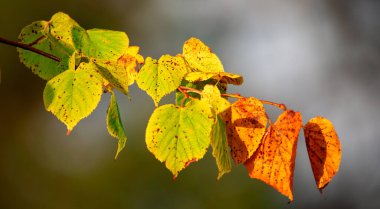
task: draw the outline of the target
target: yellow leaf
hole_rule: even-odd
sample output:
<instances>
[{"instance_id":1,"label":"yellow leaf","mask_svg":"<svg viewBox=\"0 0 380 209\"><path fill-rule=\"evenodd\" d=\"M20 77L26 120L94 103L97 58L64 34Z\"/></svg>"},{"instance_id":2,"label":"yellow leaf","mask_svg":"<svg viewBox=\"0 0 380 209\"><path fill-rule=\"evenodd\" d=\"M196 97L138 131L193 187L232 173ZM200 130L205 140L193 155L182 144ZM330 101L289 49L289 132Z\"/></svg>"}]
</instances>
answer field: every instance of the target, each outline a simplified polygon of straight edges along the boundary
<instances>
[{"instance_id":1,"label":"yellow leaf","mask_svg":"<svg viewBox=\"0 0 380 209\"><path fill-rule=\"evenodd\" d=\"M317 186L320 191L326 186L337 172L338 172L341 159L341 147L338 136L335 130L333 125L330 121L325 118L319 116L312 119L308 122L304 128L304 133L309 157Z\"/></svg>"},{"instance_id":2,"label":"yellow leaf","mask_svg":"<svg viewBox=\"0 0 380 209\"><path fill-rule=\"evenodd\" d=\"M291 110L287 110L280 115L275 123L271 126L269 128L264 137L260 146L250 159L245 164L251 178L255 178L260 180L271 186L284 195L288 197L291 202L293 200L293 196L292 192L293 188L293 177L296 153L297 142L300 129L302 125L302 117L300 113Z\"/></svg>"},{"instance_id":3,"label":"yellow leaf","mask_svg":"<svg viewBox=\"0 0 380 209\"><path fill-rule=\"evenodd\" d=\"M226 123L227 131L227 136L229 144L231 148L231 153L234 160L236 164L242 163L249 159L259 146L260 144L266 128L267 120L265 110L262 103L256 98L251 97L249 98L244 98L240 99L232 105L230 109L222 113L221 115L223 119Z\"/></svg>"},{"instance_id":4,"label":"yellow leaf","mask_svg":"<svg viewBox=\"0 0 380 209\"><path fill-rule=\"evenodd\" d=\"M193 71L210 72L222 72L224 71L223 66L221 62L217 56L211 51L211 49L198 39L196 38L191 38L185 42L183 48L183 55L189 65L193 70Z\"/></svg>"},{"instance_id":5,"label":"yellow leaf","mask_svg":"<svg viewBox=\"0 0 380 209\"><path fill-rule=\"evenodd\" d=\"M137 76L137 72L136 71L137 64L141 64L144 62L144 58L139 54L138 55L139 49L139 47L137 46L130 46L125 52L118 60L118 62L124 66L124 68L128 73L128 85L132 85L134 82Z\"/></svg>"},{"instance_id":6,"label":"yellow leaf","mask_svg":"<svg viewBox=\"0 0 380 209\"><path fill-rule=\"evenodd\" d=\"M213 79L221 83L237 85L241 85L243 82L243 78L241 75L224 72L190 72L192 73L188 73L185 77L185 81L186 80L190 82L197 82L204 81L209 79Z\"/></svg>"}]
</instances>

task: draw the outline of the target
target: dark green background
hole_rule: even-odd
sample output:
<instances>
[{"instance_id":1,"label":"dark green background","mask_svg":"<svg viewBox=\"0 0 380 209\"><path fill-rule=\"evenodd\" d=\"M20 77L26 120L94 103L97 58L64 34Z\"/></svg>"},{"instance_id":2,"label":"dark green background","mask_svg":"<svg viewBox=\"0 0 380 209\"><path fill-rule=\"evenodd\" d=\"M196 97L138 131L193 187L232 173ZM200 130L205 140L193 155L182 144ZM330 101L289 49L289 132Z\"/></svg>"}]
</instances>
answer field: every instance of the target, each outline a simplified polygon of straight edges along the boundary
<instances>
[{"instance_id":1,"label":"dark green background","mask_svg":"<svg viewBox=\"0 0 380 209\"><path fill-rule=\"evenodd\" d=\"M0 44L0 208L71 208L259 208L379 208L380 202L377 197L380 191L380 172L378 165L380 143L378 127L380 100L380 5L378 1L365 0L361 1L326 0L320 1L219 1L215 0L173 1L72 0L58 1L2 0L0 6L0 36L15 40L23 27L36 20L49 19L55 12L62 11L67 13L85 28L102 28L126 31L130 39L130 44L140 46L142 55L156 57L168 53L174 55L181 52L183 42L192 36L200 38L220 57L227 71L242 74L246 82L241 88L234 87L230 90L268 100L283 102L289 107L302 112L305 122L312 117L320 114L332 120L342 141L343 155L340 171L321 196L316 189L308 159L302 133L298 145L298 155L294 180L294 202L288 205L287 199L265 184L249 178L242 166L235 167L233 171L217 181L217 169L210 152L199 162L193 164L180 174L177 180L173 181L170 172L149 153L145 146L144 132L148 119L154 108L152 100L134 85L131 89L131 101L117 93L128 138L126 149L120 154L118 161L113 159L116 149L116 141L108 135L105 126L105 114L110 95L104 95L98 109L76 127L70 136L65 136L65 127L52 115L44 110L42 95L45 82L34 75L20 63L15 48ZM272 117L279 113L275 108L267 107ZM173 101L173 96L169 96L160 104Z\"/></svg>"}]
</instances>

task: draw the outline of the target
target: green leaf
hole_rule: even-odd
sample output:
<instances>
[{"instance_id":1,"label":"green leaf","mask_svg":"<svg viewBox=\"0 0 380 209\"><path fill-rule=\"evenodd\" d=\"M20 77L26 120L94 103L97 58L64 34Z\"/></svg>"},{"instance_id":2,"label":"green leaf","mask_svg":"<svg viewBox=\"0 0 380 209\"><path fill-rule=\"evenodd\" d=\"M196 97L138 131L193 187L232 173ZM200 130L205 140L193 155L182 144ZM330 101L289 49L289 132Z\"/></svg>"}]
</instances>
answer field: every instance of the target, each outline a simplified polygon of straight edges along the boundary
<instances>
[{"instance_id":1,"label":"green leaf","mask_svg":"<svg viewBox=\"0 0 380 209\"><path fill-rule=\"evenodd\" d=\"M190 82L196 82L203 81L211 79L213 79L221 83L237 85L241 85L243 82L243 78L241 75L224 72L191 72L186 75L184 79Z\"/></svg>"},{"instance_id":2,"label":"green leaf","mask_svg":"<svg viewBox=\"0 0 380 209\"><path fill-rule=\"evenodd\" d=\"M70 64L71 55L74 53L76 46L80 46L83 42L84 37L86 37L85 30L82 28L73 20L67 15L63 13L57 13L52 17L50 21L37 21L23 28L19 36L19 38L22 43L28 44L36 48L60 58L61 62L57 62L36 53L18 48L18 50L21 62L29 68L36 74L43 79L48 80L61 73L69 69L74 69Z\"/></svg>"},{"instance_id":3,"label":"green leaf","mask_svg":"<svg viewBox=\"0 0 380 209\"><path fill-rule=\"evenodd\" d=\"M220 91L219 90L217 86L209 85L209 84L205 86L203 91L202 92L202 100L206 102L210 105L212 109L216 116L217 115L223 112L228 109L231 105L229 101L221 97Z\"/></svg>"},{"instance_id":4,"label":"green leaf","mask_svg":"<svg viewBox=\"0 0 380 209\"><path fill-rule=\"evenodd\" d=\"M122 150L125 147L127 138L123 126L120 115L118 106L115 95L113 91L110 91L111 95L110 104L107 111L107 128L110 135L115 138L118 139L118 148L116 153L115 158L116 159L118 155Z\"/></svg>"},{"instance_id":5,"label":"green leaf","mask_svg":"<svg viewBox=\"0 0 380 209\"><path fill-rule=\"evenodd\" d=\"M222 72L224 71L223 66L221 62L217 56L211 51L211 49L198 39L196 38L191 38L185 42L183 48L183 55L185 59L193 71L210 72Z\"/></svg>"},{"instance_id":6,"label":"green leaf","mask_svg":"<svg viewBox=\"0 0 380 209\"><path fill-rule=\"evenodd\" d=\"M88 56L100 59L109 60L116 60L124 54L127 49L129 44L129 40L125 32L116 31L100 29L92 29L86 31L92 43L83 48L84 53Z\"/></svg>"},{"instance_id":7,"label":"green leaf","mask_svg":"<svg viewBox=\"0 0 380 209\"><path fill-rule=\"evenodd\" d=\"M202 158L205 154L210 144L210 139L212 132L212 126L215 122L208 104L199 100L193 100L184 107L178 107L171 104L161 106L154 111L148 123L146 134L146 143L149 150L159 161L164 162L167 168L173 173L174 177L177 177L178 173L192 162L194 162Z\"/></svg>"},{"instance_id":8,"label":"green leaf","mask_svg":"<svg viewBox=\"0 0 380 209\"><path fill-rule=\"evenodd\" d=\"M224 122L220 117L221 116L217 116L216 124L214 125L213 132L213 136L211 141L211 145L213 150L212 154L216 160L217 165L219 172L217 179L219 180L224 174L230 172L232 167L232 162L230 150L228 143L226 131L226 126Z\"/></svg>"},{"instance_id":9,"label":"green leaf","mask_svg":"<svg viewBox=\"0 0 380 209\"><path fill-rule=\"evenodd\" d=\"M128 93L128 88L130 80L129 79L130 75L130 71L128 71L127 66L123 64L116 61L103 60L97 59L95 59L91 60L95 63L99 70L99 73L114 87L115 87L123 93L127 95Z\"/></svg>"},{"instance_id":10,"label":"green leaf","mask_svg":"<svg viewBox=\"0 0 380 209\"><path fill-rule=\"evenodd\" d=\"M102 82L100 76L96 71L96 66L91 63L86 63L82 62L76 70L70 69L60 74L47 82L44 92L44 102L46 110L51 112L61 121L66 125L69 133L81 119L86 117L95 109L99 102L102 94Z\"/></svg>"},{"instance_id":11,"label":"green leaf","mask_svg":"<svg viewBox=\"0 0 380 209\"><path fill-rule=\"evenodd\" d=\"M170 93L179 87L184 76L188 71L188 70L184 61L182 57L175 57L168 55L163 55L158 61L149 57L146 59L145 64L142 68L138 74L137 79L137 83L140 88L145 91L151 96L154 101L156 108L161 98Z\"/></svg>"}]
</instances>

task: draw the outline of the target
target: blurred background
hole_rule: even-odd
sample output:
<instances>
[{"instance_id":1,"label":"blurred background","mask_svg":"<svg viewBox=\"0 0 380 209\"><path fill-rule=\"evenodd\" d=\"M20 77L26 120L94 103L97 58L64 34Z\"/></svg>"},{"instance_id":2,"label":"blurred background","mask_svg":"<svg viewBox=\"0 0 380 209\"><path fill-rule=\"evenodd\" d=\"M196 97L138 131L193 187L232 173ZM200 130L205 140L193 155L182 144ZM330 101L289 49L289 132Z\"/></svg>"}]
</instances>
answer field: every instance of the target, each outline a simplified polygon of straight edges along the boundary
<instances>
[{"instance_id":1,"label":"blurred background","mask_svg":"<svg viewBox=\"0 0 380 209\"><path fill-rule=\"evenodd\" d=\"M304 122L317 115L327 117L334 123L341 140L343 153L340 170L321 196L316 188L302 134L299 139L294 181L294 202L287 205L287 199L270 187L256 180L248 178L244 166L236 167L217 182L217 168L210 152L199 162L193 164L180 174L177 180L173 181L170 172L149 153L145 146L145 127L154 108L152 100L135 85L131 87L131 100L117 94L128 139L126 149L114 160L117 142L108 135L105 126L105 115L110 95L104 95L97 110L77 126L70 136L66 136L65 126L44 109L42 94L45 83L20 63L15 47L0 45L0 208L53 208L57 209L102 208L183 208L372 208L380 208L380 150L379 127L380 111L380 0L291 0L287 1L231 0L159 0L137 1L115 0L70 0L60 1L38 0L1 0L0 15L0 36L15 40L23 27L37 20L48 20L55 12L62 11L67 13L85 28L102 28L126 31L132 45L140 46L142 55L158 58L162 54L181 54L183 42L192 36L198 37L214 50L222 61L226 71L242 74L246 82L240 87L232 87L229 91L286 104L290 108L302 112ZM274 108L267 107L273 118L280 112ZM173 101L174 96L168 96L163 103Z\"/></svg>"}]
</instances>

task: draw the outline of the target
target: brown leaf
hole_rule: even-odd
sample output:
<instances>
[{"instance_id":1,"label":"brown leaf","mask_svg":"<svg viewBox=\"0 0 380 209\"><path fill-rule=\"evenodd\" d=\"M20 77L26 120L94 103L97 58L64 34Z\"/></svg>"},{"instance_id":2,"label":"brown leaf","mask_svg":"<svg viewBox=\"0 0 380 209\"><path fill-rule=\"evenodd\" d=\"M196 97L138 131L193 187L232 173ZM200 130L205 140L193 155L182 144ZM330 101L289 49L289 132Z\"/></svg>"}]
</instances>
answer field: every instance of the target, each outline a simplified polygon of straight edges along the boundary
<instances>
[{"instance_id":1,"label":"brown leaf","mask_svg":"<svg viewBox=\"0 0 380 209\"><path fill-rule=\"evenodd\" d=\"M304 128L304 134L305 136L307 149L312 168L317 186L320 191L328 184L333 177L338 171L341 159L341 147L338 136L336 132L332 123L328 120L319 116L312 119L308 122Z\"/></svg>"},{"instance_id":2,"label":"brown leaf","mask_svg":"<svg viewBox=\"0 0 380 209\"><path fill-rule=\"evenodd\" d=\"M281 114L273 125L269 127L264 137L260 146L250 159L245 164L251 178L255 178L261 180L271 186L284 195L288 197L291 202L293 199L292 189L293 185L293 177L296 153L297 142L300 129L302 125L302 118L301 113L288 110Z\"/></svg>"},{"instance_id":3,"label":"brown leaf","mask_svg":"<svg viewBox=\"0 0 380 209\"><path fill-rule=\"evenodd\" d=\"M265 110L262 103L256 98L251 97L249 98L242 98L233 104L230 109L221 115L226 124L228 142L231 148L231 154L236 164L242 163L249 159L259 146L265 131L267 123L267 119L266 115Z\"/></svg>"}]
</instances>

